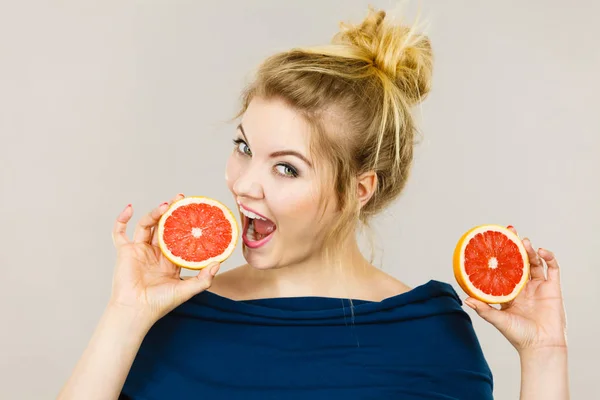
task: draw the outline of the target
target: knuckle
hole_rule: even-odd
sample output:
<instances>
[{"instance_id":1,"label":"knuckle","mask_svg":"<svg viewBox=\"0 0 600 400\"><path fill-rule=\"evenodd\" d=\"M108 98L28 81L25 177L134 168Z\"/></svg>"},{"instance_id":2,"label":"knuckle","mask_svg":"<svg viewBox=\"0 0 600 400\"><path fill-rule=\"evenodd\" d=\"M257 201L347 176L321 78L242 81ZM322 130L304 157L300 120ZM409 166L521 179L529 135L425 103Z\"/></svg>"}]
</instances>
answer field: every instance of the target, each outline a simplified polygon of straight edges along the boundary
<instances>
[{"instance_id":1,"label":"knuckle","mask_svg":"<svg viewBox=\"0 0 600 400\"><path fill-rule=\"evenodd\" d=\"M148 214L148 219L152 221L152 223L157 223L163 214L163 212L159 209L157 209Z\"/></svg>"},{"instance_id":2,"label":"knuckle","mask_svg":"<svg viewBox=\"0 0 600 400\"><path fill-rule=\"evenodd\" d=\"M199 279L201 283L201 286L205 289L206 289L210 288L212 284L212 280L211 280L206 277L200 277Z\"/></svg>"},{"instance_id":3,"label":"knuckle","mask_svg":"<svg viewBox=\"0 0 600 400\"><path fill-rule=\"evenodd\" d=\"M141 228L147 228L153 225L153 220L148 216L144 216L146 217L141 218L138 224Z\"/></svg>"}]
</instances>

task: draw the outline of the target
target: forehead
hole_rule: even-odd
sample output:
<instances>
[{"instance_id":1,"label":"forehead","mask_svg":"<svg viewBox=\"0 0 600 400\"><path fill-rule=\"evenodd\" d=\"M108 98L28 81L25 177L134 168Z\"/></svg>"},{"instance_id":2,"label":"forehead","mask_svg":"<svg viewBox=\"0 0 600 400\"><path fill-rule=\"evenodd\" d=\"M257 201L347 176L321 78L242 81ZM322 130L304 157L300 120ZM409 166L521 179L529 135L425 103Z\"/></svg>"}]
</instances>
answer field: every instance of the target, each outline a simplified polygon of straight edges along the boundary
<instances>
[{"instance_id":1,"label":"forehead","mask_svg":"<svg viewBox=\"0 0 600 400\"><path fill-rule=\"evenodd\" d=\"M259 97L255 97L251 101L242 119L242 124L249 143L255 151L262 147L271 150L280 150L287 149L299 151L306 156L310 157L308 150L310 141L311 130L310 126L303 116L285 103L282 99L266 99Z\"/></svg>"}]
</instances>

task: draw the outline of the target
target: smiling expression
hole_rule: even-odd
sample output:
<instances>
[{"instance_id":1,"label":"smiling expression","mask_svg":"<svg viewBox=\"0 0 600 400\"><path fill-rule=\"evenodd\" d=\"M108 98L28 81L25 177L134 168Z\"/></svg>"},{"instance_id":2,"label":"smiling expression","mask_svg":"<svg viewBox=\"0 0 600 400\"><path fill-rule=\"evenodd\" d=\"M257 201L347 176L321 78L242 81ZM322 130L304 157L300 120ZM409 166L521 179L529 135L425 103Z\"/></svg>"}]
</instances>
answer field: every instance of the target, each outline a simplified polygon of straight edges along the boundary
<instances>
[{"instance_id":1,"label":"smiling expression","mask_svg":"<svg viewBox=\"0 0 600 400\"><path fill-rule=\"evenodd\" d=\"M238 206L243 224L244 256L250 265L259 269L276 268L305 261L319 254L322 244L323 234L335 215L328 204L323 215L319 202L321 196L333 195L333 191L322 187L320 174L323 170L322 164L312 159L309 149L311 130L310 126L302 116L281 100L255 97L250 103L235 134L233 151L227 163L226 182ZM267 221L254 222L268 225L270 234L264 236L248 233L250 218L256 218Z\"/></svg>"}]
</instances>

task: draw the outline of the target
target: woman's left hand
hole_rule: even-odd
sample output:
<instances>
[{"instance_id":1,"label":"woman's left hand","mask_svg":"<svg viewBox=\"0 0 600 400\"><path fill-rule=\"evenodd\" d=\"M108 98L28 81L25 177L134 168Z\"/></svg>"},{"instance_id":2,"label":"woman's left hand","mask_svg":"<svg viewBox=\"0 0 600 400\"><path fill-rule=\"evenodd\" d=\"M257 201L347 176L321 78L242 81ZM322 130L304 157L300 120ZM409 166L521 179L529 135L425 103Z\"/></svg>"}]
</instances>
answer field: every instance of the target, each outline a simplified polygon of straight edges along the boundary
<instances>
[{"instance_id":1,"label":"woman's left hand","mask_svg":"<svg viewBox=\"0 0 600 400\"><path fill-rule=\"evenodd\" d=\"M500 310L476 299L469 297L464 302L475 310L483 319L491 323L506 337L519 353L551 348L566 349L566 319L560 283L560 276L559 265L552 252L544 249L534 250L530 240L524 238L522 242L528 254L530 265L530 279L520 293L512 302L502 305ZM547 266L547 274L545 273L544 260ZM515 233L514 228L508 227Z\"/></svg>"}]
</instances>

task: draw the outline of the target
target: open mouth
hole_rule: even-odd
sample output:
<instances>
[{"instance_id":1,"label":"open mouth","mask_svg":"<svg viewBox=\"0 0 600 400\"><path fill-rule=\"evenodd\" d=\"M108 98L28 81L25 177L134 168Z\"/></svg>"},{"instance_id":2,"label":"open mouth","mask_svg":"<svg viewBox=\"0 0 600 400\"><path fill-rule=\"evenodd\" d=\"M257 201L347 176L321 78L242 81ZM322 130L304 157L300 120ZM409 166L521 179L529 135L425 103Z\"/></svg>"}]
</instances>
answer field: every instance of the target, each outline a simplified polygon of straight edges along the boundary
<instances>
[{"instance_id":1,"label":"open mouth","mask_svg":"<svg viewBox=\"0 0 600 400\"><path fill-rule=\"evenodd\" d=\"M247 246L251 248L257 248L266 244L272 237L276 229L275 223L259 215L245 209L240 206L240 210L243 221L243 228L242 239L244 243Z\"/></svg>"}]
</instances>

